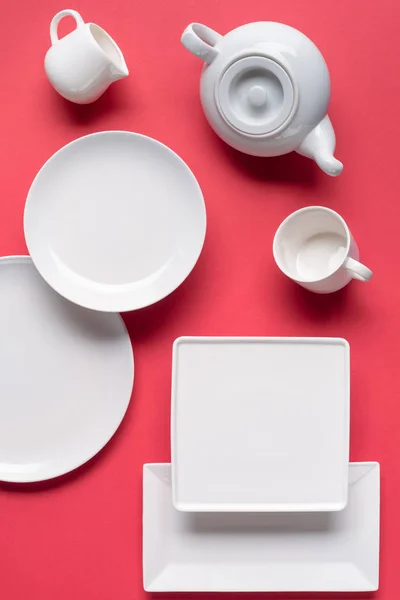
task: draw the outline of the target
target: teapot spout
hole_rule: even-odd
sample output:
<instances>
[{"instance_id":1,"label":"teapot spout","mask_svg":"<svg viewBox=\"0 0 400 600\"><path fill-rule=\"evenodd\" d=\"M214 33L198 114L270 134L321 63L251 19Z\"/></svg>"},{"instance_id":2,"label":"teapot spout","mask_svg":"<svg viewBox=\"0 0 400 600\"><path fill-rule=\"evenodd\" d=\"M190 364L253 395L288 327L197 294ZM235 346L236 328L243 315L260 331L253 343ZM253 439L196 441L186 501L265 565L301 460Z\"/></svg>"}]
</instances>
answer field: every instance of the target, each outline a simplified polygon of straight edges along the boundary
<instances>
[{"instance_id":1,"label":"teapot spout","mask_svg":"<svg viewBox=\"0 0 400 600\"><path fill-rule=\"evenodd\" d=\"M300 154L314 160L324 172L331 176L336 176L340 175L343 169L343 164L334 157L334 153L336 142L335 134L329 118L327 114L323 119L307 136L296 150Z\"/></svg>"}]
</instances>

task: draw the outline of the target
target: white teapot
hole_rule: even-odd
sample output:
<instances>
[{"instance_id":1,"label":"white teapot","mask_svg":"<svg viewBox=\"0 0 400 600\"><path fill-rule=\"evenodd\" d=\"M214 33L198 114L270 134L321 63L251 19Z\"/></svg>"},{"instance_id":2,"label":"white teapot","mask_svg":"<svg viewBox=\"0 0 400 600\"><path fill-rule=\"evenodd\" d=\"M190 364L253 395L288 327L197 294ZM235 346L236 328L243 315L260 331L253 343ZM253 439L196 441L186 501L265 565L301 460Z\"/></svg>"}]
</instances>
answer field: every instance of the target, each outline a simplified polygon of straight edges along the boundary
<instances>
[{"instance_id":1,"label":"white teapot","mask_svg":"<svg viewBox=\"0 0 400 600\"><path fill-rule=\"evenodd\" d=\"M330 95L330 77L324 58L312 41L299 31L289 26L273 22L256 22L241 26L222 36L205 25L194 23L187 27L181 38L182 44L191 52L205 62L200 85L201 102L206 116L212 128L225 142L240 151L257 156L276 156L295 151L314 160L325 173L335 176L342 172L344 165L334 157L335 143L335 134L327 112Z\"/></svg>"}]
</instances>

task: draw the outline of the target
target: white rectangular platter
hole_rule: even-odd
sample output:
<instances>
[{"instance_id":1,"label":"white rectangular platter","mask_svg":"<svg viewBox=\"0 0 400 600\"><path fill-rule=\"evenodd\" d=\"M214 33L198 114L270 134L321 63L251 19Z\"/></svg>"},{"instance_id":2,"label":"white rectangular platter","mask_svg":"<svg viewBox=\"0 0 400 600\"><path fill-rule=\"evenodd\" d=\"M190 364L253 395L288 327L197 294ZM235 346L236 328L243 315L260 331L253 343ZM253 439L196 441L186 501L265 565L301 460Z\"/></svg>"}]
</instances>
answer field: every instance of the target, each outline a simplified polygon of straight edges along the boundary
<instances>
[{"instance_id":1,"label":"white rectangular platter","mask_svg":"<svg viewBox=\"0 0 400 600\"><path fill-rule=\"evenodd\" d=\"M334 338L200 338L179 338L174 344L173 361L171 436L173 503L177 510L199 512L238 512L331 511L342 510L347 503L349 446L349 345L345 340Z\"/></svg>"},{"instance_id":2,"label":"white rectangular platter","mask_svg":"<svg viewBox=\"0 0 400 600\"><path fill-rule=\"evenodd\" d=\"M158 592L309 591L349 592L358 591L372 591L378 589L379 569L379 522L380 498L379 463L350 463L349 470L349 501L344 511L329 513L186 513L175 510L172 503L171 464L153 464L144 466L143 481L143 574L145 591Z\"/></svg>"}]
</instances>

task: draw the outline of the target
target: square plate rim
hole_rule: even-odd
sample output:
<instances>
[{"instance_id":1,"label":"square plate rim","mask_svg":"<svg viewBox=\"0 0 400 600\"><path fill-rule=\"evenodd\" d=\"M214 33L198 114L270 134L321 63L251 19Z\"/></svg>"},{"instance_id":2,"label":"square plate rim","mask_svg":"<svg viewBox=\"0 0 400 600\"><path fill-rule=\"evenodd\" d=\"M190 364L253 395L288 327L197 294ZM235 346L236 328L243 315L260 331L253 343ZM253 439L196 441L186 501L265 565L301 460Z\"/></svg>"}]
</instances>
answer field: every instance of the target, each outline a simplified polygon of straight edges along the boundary
<instances>
[{"instance_id":1,"label":"square plate rim","mask_svg":"<svg viewBox=\"0 0 400 600\"><path fill-rule=\"evenodd\" d=\"M177 372L176 366L178 347L184 344L201 343L231 343L280 344L287 343L291 344L330 345L342 346L345 352L345 366L347 378L346 396L347 429L346 433L347 447L345 465L349 465L350 439L350 345L347 339L341 337L317 336L180 336L173 342L172 354L171 412L170 417L170 436L172 475L172 499L174 508L181 512L313 512L318 511L325 512L334 512L344 510L347 504L347 485L342 501L334 503L327 502L321 503L259 503L255 504L247 503L236 503L228 504L220 502L216 503L208 502L186 502L179 500L177 493L177 475L176 428L175 417L177 410L176 390L177 386Z\"/></svg>"}]
</instances>

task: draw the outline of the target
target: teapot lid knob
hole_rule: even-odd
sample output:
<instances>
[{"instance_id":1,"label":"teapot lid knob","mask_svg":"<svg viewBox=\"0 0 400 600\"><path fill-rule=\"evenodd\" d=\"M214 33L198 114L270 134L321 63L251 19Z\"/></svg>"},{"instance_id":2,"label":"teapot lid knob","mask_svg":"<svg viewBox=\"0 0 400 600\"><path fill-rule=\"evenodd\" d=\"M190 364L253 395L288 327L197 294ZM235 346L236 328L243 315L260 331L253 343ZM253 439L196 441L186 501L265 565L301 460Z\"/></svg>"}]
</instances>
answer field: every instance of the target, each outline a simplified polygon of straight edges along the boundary
<instances>
[{"instance_id":1,"label":"teapot lid knob","mask_svg":"<svg viewBox=\"0 0 400 600\"><path fill-rule=\"evenodd\" d=\"M265 105L267 101L267 91L265 86L259 85L255 85L250 87L247 93L248 101L253 108L259 108Z\"/></svg>"},{"instance_id":2,"label":"teapot lid knob","mask_svg":"<svg viewBox=\"0 0 400 600\"><path fill-rule=\"evenodd\" d=\"M274 60L263 56L247 56L238 59L229 65L222 75L216 87L216 97L217 105L222 117L233 127L243 133L251 135L264 135L273 134L288 124L295 111L297 96L292 80L286 69Z\"/></svg>"}]
</instances>

